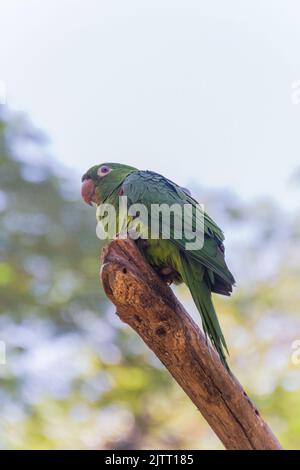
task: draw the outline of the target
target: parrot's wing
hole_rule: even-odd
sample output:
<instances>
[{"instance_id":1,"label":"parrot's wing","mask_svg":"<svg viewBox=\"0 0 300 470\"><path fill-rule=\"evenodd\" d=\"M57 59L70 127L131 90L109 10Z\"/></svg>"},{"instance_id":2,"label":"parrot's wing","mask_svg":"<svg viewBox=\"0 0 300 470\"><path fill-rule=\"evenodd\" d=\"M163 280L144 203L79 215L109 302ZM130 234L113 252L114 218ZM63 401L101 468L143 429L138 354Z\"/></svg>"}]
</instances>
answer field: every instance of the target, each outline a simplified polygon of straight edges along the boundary
<instances>
[{"instance_id":1,"label":"parrot's wing","mask_svg":"<svg viewBox=\"0 0 300 470\"><path fill-rule=\"evenodd\" d=\"M191 233L200 228L204 234L204 243L202 249L192 250L186 250L186 243L192 241L184 236L175 239L173 231L174 225L180 227L182 223L183 206L190 203L194 210L198 203L184 189L160 175L156 173L148 171L139 171L131 174L125 179L122 186L124 195L127 196L129 205L138 203L146 205L149 214L151 214L151 204L166 204L170 207L174 204L178 204L182 206L182 211L181 215L175 212L171 222L172 223L170 241L180 249L185 252L185 255L207 268L206 274L212 290L227 295L232 291L232 286L235 281L225 262L224 255L224 247L222 242L224 238L223 232L211 218L204 212L198 213L195 209L191 218L185 217L184 223L186 232ZM181 220L177 220L180 216Z\"/></svg>"},{"instance_id":2,"label":"parrot's wing","mask_svg":"<svg viewBox=\"0 0 300 470\"><path fill-rule=\"evenodd\" d=\"M171 226L170 235L170 240L178 249L180 257L180 273L183 280L189 288L196 305L201 315L204 332L208 335L219 354L221 361L228 368L225 356L226 344L211 298L211 291L217 292L228 295L231 291L234 280L225 262L224 255L223 241L224 237L222 232L212 219L204 212L200 210L200 214L193 210L189 217L185 217L184 225L189 224L188 231L202 230L204 237L204 243L201 249L193 250L186 250L186 237L176 238ZM128 205L137 204L142 204L146 206L152 226L153 222L153 217L157 217L157 211L153 213L151 205L156 204L160 205L165 204L170 207L175 204L180 204L182 211L173 211L173 217L169 219L173 225L182 226L182 220L184 212L183 204L191 204L195 209L197 202L185 190L162 176L155 173L142 171L133 173L126 178L122 185L123 193L128 199ZM155 220L160 228L159 220Z\"/></svg>"}]
</instances>

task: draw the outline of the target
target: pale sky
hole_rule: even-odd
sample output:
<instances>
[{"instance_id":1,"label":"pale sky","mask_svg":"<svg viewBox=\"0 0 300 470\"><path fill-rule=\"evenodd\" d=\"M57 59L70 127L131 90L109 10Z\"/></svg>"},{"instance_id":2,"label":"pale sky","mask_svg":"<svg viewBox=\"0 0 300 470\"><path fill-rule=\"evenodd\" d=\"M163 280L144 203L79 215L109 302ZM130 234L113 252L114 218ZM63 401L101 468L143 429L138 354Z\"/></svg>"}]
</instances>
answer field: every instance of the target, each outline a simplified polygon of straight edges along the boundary
<instances>
[{"instance_id":1,"label":"pale sky","mask_svg":"<svg viewBox=\"0 0 300 470\"><path fill-rule=\"evenodd\" d=\"M0 78L6 85L10 108L27 112L34 124L45 131L51 139L53 155L71 169L76 176L94 164L107 161L116 161L159 172L183 185L196 184L214 188L229 188L246 199L262 195L283 198L286 205L291 199L292 193L287 193L289 177L300 163L300 104L292 104L292 84L300 78L300 4L298 0L226 0L176 0L106 0L0 0Z\"/></svg>"}]
</instances>

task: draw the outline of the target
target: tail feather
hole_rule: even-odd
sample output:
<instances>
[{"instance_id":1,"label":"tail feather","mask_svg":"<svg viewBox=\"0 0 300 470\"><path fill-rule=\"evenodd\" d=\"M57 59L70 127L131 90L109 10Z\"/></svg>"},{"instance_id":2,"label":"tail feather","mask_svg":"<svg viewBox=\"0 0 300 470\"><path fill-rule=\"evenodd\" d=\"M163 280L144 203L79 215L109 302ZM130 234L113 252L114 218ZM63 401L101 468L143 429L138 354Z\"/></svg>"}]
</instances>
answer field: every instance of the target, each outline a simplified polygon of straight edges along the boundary
<instances>
[{"instance_id":1,"label":"tail feather","mask_svg":"<svg viewBox=\"0 0 300 470\"><path fill-rule=\"evenodd\" d=\"M213 345L217 351L221 360L225 367L229 370L229 368L226 360L225 351L229 354L225 340L217 316L211 297L211 291L204 275L204 268L195 263L193 260L189 260L183 252L181 258L182 271L181 274L183 280L188 287L190 291L197 308L200 313L204 332L210 339Z\"/></svg>"}]
</instances>

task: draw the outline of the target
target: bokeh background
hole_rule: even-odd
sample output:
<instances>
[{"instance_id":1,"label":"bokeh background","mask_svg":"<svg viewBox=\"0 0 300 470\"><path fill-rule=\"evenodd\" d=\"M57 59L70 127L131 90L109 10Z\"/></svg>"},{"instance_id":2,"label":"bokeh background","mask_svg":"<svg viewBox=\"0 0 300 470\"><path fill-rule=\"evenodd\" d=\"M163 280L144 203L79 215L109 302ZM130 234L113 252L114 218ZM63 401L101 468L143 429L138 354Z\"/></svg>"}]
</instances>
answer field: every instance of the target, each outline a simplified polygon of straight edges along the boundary
<instances>
[{"instance_id":1,"label":"bokeh background","mask_svg":"<svg viewBox=\"0 0 300 470\"><path fill-rule=\"evenodd\" d=\"M226 232L227 260L238 282L231 299L214 298L230 350L230 365L286 449L300 448L300 355L295 348L300 348L300 158L300 53L299 3L291 0L203 1L155 1L1 0L0 15L0 337L1 344L0 385L0 447L11 449L138 449L200 449L223 448L218 439L161 364L134 333L119 321L100 287L98 278L100 243L95 234L95 213L80 200L80 175L96 162L116 161L159 172L188 187ZM186 289L180 286L176 291L195 319L199 320Z\"/></svg>"}]
</instances>

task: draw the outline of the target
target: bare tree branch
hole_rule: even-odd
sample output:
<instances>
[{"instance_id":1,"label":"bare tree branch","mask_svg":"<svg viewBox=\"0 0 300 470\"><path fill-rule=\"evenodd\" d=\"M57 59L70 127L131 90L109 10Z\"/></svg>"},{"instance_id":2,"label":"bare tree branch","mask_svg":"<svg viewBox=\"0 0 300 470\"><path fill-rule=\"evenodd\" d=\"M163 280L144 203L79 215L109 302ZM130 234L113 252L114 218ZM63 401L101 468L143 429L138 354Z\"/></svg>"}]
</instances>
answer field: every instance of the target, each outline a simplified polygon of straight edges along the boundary
<instances>
[{"instance_id":1,"label":"bare tree branch","mask_svg":"<svg viewBox=\"0 0 300 470\"><path fill-rule=\"evenodd\" d=\"M103 249L101 277L106 294L115 305L120 319L132 327L166 367L178 383L196 406L227 449L281 449L280 444L260 415L235 377L226 371L215 352L206 342L204 335L179 302L171 290L147 263L134 242L130 240L115 240Z\"/></svg>"}]
</instances>

